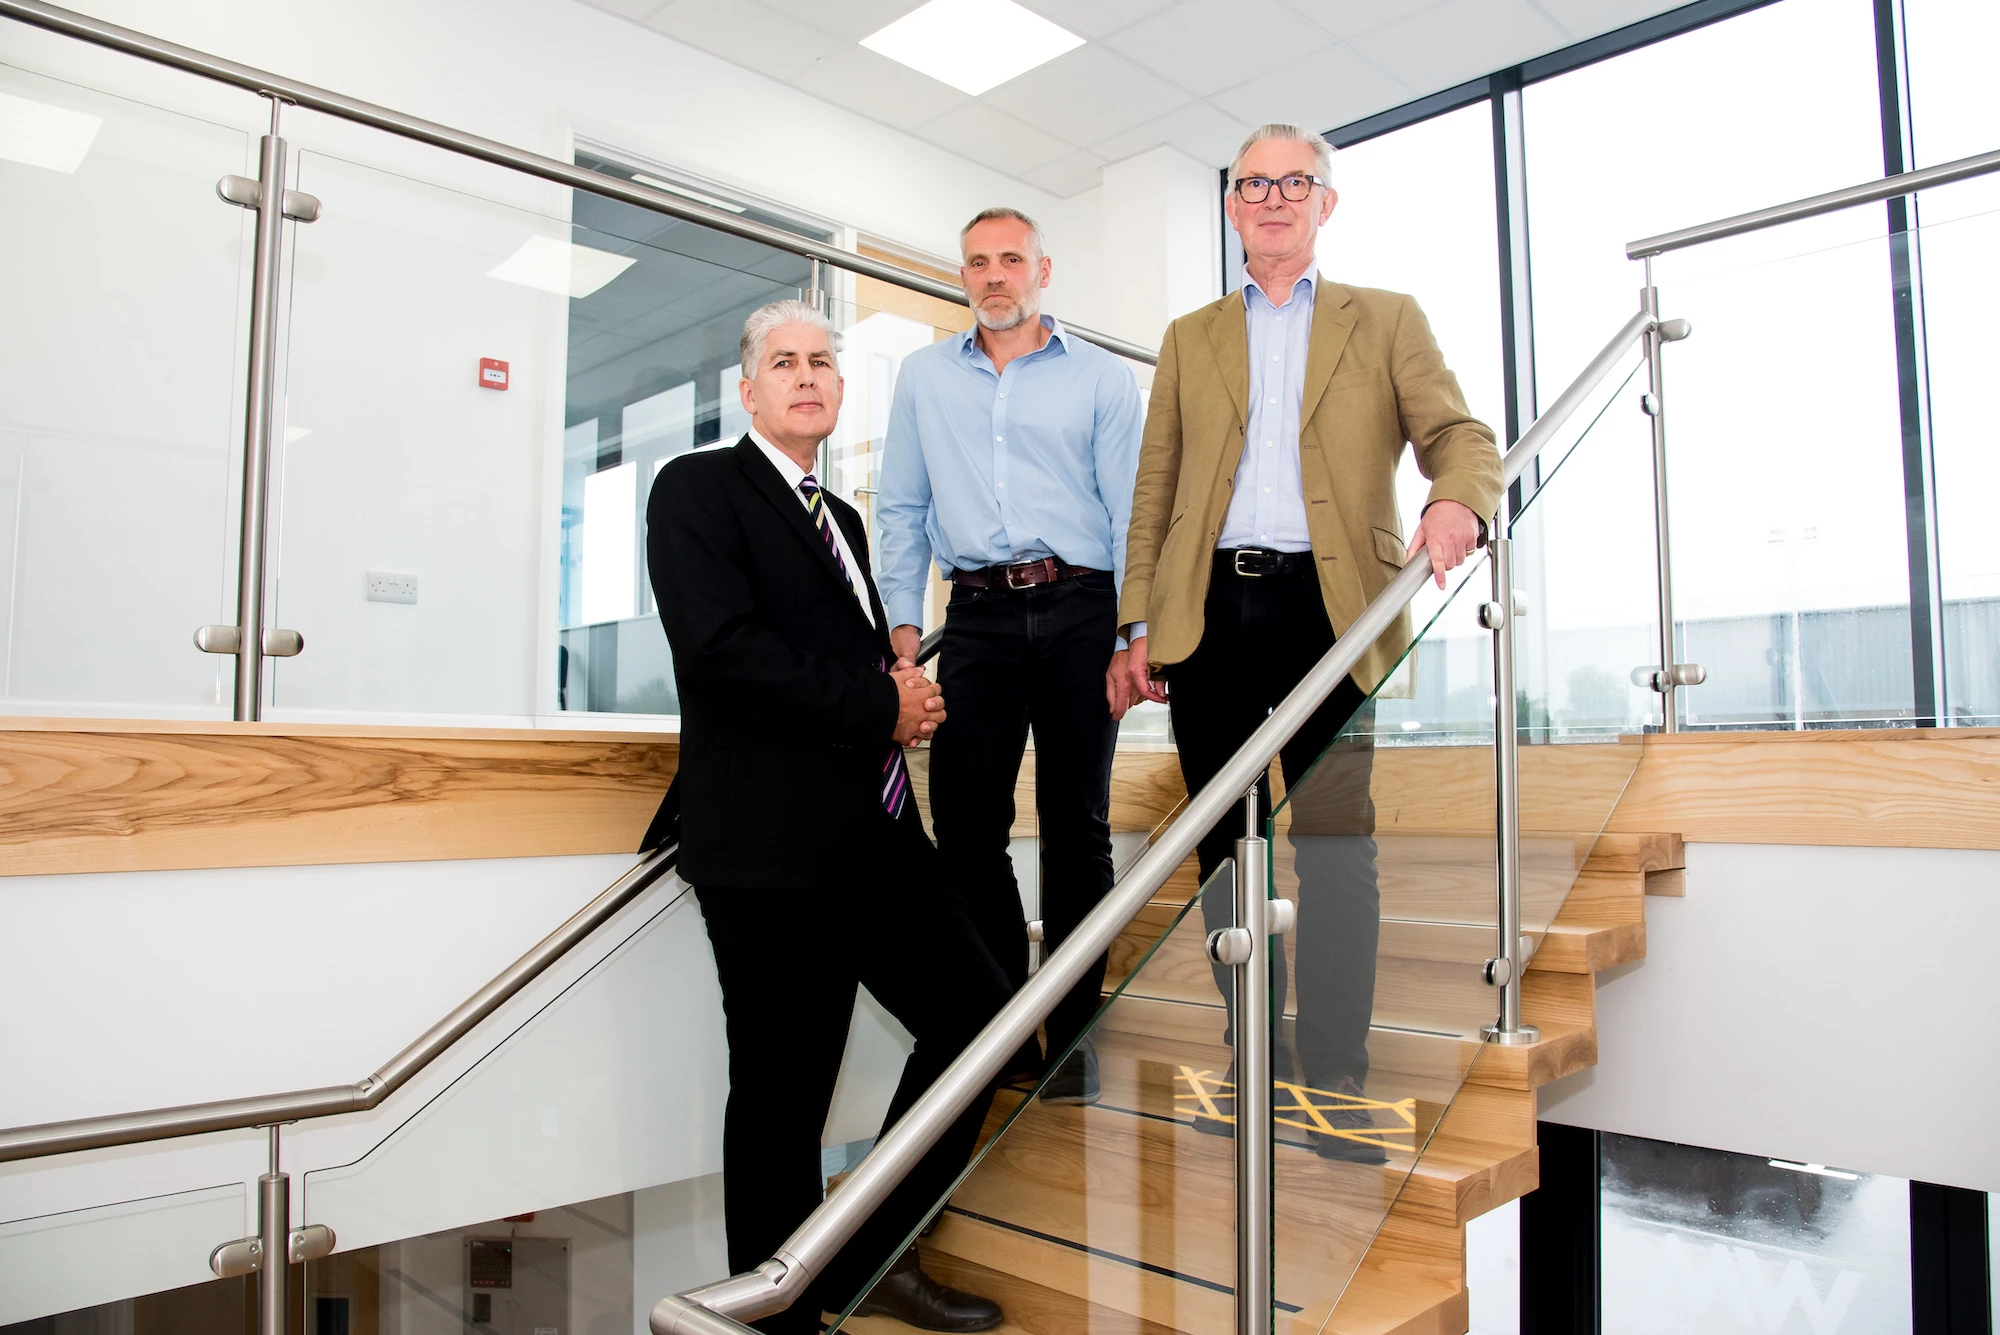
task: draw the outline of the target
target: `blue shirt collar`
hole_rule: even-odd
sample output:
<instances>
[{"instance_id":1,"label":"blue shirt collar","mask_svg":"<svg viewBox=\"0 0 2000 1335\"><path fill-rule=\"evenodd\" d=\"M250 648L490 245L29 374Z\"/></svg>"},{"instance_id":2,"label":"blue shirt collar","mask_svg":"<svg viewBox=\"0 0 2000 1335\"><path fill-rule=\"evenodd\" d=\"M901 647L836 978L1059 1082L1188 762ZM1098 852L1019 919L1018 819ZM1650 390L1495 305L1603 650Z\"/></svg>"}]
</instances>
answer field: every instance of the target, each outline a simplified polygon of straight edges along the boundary
<instances>
[{"instance_id":1,"label":"blue shirt collar","mask_svg":"<svg viewBox=\"0 0 2000 1335\"><path fill-rule=\"evenodd\" d=\"M1295 284L1290 295L1292 299L1298 298L1300 285L1306 289L1304 296L1308 306L1312 305L1316 297L1317 271L1316 267L1307 271ZM1251 278L1246 269L1243 291L1247 310L1250 299L1250 293L1254 291L1265 300L1266 304L1276 308L1270 297L1253 278Z\"/></svg>"},{"instance_id":2,"label":"blue shirt collar","mask_svg":"<svg viewBox=\"0 0 2000 1335\"><path fill-rule=\"evenodd\" d=\"M1066 356L1070 350L1068 346L1069 334L1055 317L1043 312L1038 318L1043 327L1051 332L1049 343L1032 356L1045 353L1049 345L1058 345ZM978 351L975 342L978 326L976 322L972 328L961 332L958 337L958 344L961 355L969 355Z\"/></svg>"}]
</instances>

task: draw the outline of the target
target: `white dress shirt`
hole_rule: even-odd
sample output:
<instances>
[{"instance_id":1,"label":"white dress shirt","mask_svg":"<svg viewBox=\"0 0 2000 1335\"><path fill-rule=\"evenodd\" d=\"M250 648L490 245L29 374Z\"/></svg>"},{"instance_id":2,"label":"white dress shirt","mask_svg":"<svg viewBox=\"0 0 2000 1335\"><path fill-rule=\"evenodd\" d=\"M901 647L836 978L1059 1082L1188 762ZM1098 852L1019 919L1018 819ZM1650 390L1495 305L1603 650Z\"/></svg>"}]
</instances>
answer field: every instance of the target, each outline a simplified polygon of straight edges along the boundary
<instances>
[{"instance_id":1,"label":"white dress shirt","mask_svg":"<svg viewBox=\"0 0 2000 1335\"><path fill-rule=\"evenodd\" d=\"M778 471L795 498L810 515L810 507L804 494L798 486L805 477L812 476L818 485L819 479L799 467L796 462L764 438L753 428L748 433L750 439ZM850 588L872 626L876 623L869 596L861 581L860 567L839 523L828 505L826 512L828 521L840 551Z\"/></svg>"}]
</instances>

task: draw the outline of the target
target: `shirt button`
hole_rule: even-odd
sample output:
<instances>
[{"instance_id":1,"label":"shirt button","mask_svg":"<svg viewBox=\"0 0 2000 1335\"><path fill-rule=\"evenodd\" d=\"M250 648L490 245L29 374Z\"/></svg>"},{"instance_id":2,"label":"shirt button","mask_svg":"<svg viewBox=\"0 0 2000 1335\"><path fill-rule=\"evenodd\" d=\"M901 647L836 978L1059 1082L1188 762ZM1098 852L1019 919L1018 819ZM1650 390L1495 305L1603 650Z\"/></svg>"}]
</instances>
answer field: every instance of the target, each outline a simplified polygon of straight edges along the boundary
<instances>
[{"instance_id":1,"label":"shirt button","mask_svg":"<svg viewBox=\"0 0 2000 1335\"><path fill-rule=\"evenodd\" d=\"M1273 447L1273 442L1267 440L1264 444L1267 449Z\"/></svg>"},{"instance_id":2,"label":"shirt button","mask_svg":"<svg viewBox=\"0 0 2000 1335\"><path fill-rule=\"evenodd\" d=\"M1267 399L1267 404L1274 406L1277 404L1277 400L1275 398Z\"/></svg>"},{"instance_id":3,"label":"shirt button","mask_svg":"<svg viewBox=\"0 0 2000 1335\"><path fill-rule=\"evenodd\" d=\"M1000 391L998 394L998 398L1005 399L1007 396L1005 391Z\"/></svg>"},{"instance_id":4,"label":"shirt button","mask_svg":"<svg viewBox=\"0 0 2000 1335\"><path fill-rule=\"evenodd\" d=\"M1271 488L1267 486L1262 489L1265 494L1269 494L1271 492Z\"/></svg>"},{"instance_id":5,"label":"shirt button","mask_svg":"<svg viewBox=\"0 0 2000 1335\"><path fill-rule=\"evenodd\" d=\"M996 435L995 439L996 443L1002 442L1004 438L1003 436Z\"/></svg>"},{"instance_id":6,"label":"shirt button","mask_svg":"<svg viewBox=\"0 0 2000 1335\"><path fill-rule=\"evenodd\" d=\"M1273 354L1270 359L1272 362L1276 362L1280 360L1280 356Z\"/></svg>"}]
</instances>

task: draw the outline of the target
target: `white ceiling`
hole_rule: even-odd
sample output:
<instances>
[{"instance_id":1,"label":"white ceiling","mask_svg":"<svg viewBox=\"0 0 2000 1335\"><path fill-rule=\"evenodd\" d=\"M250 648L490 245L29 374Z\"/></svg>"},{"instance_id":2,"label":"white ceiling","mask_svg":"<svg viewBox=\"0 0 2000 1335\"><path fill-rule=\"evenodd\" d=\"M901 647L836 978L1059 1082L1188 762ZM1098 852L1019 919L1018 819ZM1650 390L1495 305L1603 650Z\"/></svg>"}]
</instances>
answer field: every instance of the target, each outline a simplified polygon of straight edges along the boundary
<instances>
[{"instance_id":1,"label":"white ceiling","mask_svg":"<svg viewBox=\"0 0 2000 1335\"><path fill-rule=\"evenodd\" d=\"M792 85L1063 197L1097 186L1103 166L1163 144L1220 167L1255 124L1283 120L1324 131L1674 7L1681 0L1019 0L1086 39L1085 45L974 98L858 45L858 40L917 7L920 0L583 0L588 4Z\"/></svg>"}]
</instances>

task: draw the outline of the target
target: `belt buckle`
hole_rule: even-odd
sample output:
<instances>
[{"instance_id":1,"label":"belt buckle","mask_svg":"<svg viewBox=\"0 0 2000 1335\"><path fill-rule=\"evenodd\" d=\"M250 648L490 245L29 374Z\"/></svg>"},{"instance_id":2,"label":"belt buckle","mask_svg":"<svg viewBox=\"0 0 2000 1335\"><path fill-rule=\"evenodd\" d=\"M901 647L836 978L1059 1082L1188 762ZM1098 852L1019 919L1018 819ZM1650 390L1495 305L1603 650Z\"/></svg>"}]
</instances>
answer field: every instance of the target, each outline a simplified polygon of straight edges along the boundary
<instances>
[{"instance_id":1,"label":"belt buckle","mask_svg":"<svg viewBox=\"0 0 2000 1335\"><path fill-rule=\"evenodd\" d=\"M1260 570L1246 569L1244 563L1246 556L1258 561L1269 554L1259 550L1248 548L1234 549L1233 558L1234 571L1240 577L1261 577L1269 572Z\"/></svg>"},{"instance_id":2,"label":"belt buckle","mask_svg":"<svg viewBox=\"0 0 2000 1335\"><path fill-rule=\"evenodd\" d=\"M1017 581L1017 573L1023 575L1031 571L1045 569L1046 562L1031 562L1003 567L1005 587L1016 591L1032 587L1039 582L1047 582L1046 580L1038 581L1031 580Z\"/></svg>"}]
</instances>

